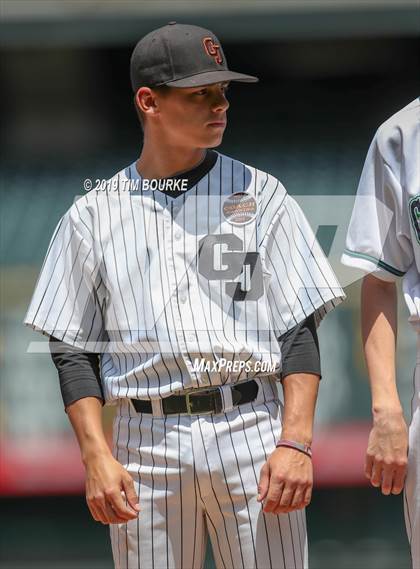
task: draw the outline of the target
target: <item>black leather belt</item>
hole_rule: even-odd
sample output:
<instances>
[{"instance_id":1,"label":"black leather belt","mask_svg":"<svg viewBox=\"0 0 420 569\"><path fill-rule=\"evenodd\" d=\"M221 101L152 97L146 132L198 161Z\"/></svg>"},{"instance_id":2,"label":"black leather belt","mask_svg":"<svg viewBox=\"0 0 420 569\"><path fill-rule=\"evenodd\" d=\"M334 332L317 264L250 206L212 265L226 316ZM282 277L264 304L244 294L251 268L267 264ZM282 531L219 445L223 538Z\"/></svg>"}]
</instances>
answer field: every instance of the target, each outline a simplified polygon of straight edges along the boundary
<instances>
[{"instance_id":1,"label":"black leather belt","mask_svg":"<svg viewBox=\"0 0 420 569\"><path fill-rule=\"evenodd\" d=\"M162 398L162 409L164 414L200 414L219 413L223 411L223 402L221 390L216 387L202 389L195 389L183 395L173 395L168 397ZM233 406L250 402L256 399L258 392L258 383L254 380L230 385L232 393L232 400ZM152 405L150 400L130 399L137 413L152 413Z\"/></svg>"}]
</instances>

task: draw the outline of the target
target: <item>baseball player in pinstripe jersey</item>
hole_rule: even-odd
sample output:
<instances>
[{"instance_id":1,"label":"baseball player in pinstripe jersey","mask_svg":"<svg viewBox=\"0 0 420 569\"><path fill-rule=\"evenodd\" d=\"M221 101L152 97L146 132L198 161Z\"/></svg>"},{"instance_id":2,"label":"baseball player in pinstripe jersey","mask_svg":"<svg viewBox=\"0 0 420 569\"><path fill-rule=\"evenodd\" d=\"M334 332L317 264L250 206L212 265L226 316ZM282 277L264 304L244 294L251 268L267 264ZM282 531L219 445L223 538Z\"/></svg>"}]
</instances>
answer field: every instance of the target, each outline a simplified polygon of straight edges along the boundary
<instances>
[{"instance_id":1,"label":"baseball player in pinstripe jersey","mask_svg":"<svg viewBox=\"0 0 420 569\"><path fill-rule=\"evenodd\" d=\"M365 355L371 384L373 424L366 454L366 474L373 486L380 487L383 494L399 494L404 487L404 508L407 532L411 547L413 569L420 569L420 152L420 98L416 98L389 118L379 127L369 148L359 185L342 261L347 265L361 269L366 273L362 287L362 327ZM409 318L417 337L417 359L413 379L413 395L411 403L411 421L408 433L396 385L395 352L397 333L397 306L396 281L403 276L403 293L409 312Z\"/></svg>"},{"instance_id":2,"label":"baseball player in pinstripe jersey","mask_svg":"<svg viewBox=\"0 0 420 569\"><path fill-rule=\"evenodd\" d=\"M252 82L257 78L230 71L219 41L210 30L173 22L145 36L137 45L131 58L131 78L137 111L145 136L140 157L101 186L75 201L56 226L24 323L49 336L54 363L58 369L65 408L76 433L86 471L86 498L95 520L109 525L115 567L122 568L202 567L209 535L217 568L307 568L306 505L310 502L312 489L311 439L320 372L316 328L324 315L341 301L343 293L302 212L279 181L271 175L215 151L222 140L228 106L226 90L229 81ZM101 407L103 403L116 405L112 451L107 447L101 424Z\"/></svg>"}]
</instances>

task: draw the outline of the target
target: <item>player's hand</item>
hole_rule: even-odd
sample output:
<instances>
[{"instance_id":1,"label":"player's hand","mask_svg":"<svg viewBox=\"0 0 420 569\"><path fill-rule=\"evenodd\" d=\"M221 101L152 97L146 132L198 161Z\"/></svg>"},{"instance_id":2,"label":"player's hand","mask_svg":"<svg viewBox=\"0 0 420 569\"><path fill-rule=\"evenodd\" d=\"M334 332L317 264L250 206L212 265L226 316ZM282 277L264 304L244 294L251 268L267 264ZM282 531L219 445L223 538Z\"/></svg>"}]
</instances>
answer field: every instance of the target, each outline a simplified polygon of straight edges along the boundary
<instances>
[{"instance_id":1,"label":"player's hand","mask_svg":"<svg viewBox=\"0 0 420 569\"><path fill-rule=\"evenodd\" d=\"M276 514L285 513L304 508L310 503L313 484L313 470L311 458L297 450L285 447L279 447L273 451L261 470L258 491L258 502L264 501L263 512Z\"/></svg>"},{"instance_id":2,"label":"player's hand","mask_svg":"<svg viewBox=\"0 0 420 569\"><path fill-rule=\"evenodd\" d=\"M86 465L86 500L91 513L94 519L105 524L124 523L138 516L140 509L137 496L131 476L123 466L110 453L96 456L88 461Z\"/></svg>"},{"instance_id":3,"label":"player's hand","mask_svg":"<svg viewBox=\"0 0 420 569\"><path fill-rule=\"evenodd\" d=\"M370 479L372 485L376 487L380 487L383 494L387 495L391 494L398 494L403 490L407 467L408 439L408 429L402 411L383 411L374 415L373 427L370 433L366 455L365 466L365 476Z\"/></svg>"}]
</instances>

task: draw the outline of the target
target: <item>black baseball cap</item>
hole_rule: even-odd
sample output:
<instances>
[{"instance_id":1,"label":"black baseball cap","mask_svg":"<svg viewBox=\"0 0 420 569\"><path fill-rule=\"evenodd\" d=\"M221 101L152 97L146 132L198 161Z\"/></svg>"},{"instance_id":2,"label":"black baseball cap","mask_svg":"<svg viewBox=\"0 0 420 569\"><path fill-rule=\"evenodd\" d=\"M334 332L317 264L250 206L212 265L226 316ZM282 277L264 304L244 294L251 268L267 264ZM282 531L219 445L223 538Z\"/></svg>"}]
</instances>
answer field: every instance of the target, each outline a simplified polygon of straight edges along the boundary
<instances>
[{"instance_id":1,"label":"black baseball cap","mask_svg":"<svg viewBox=\"0 0 420 569\"><path fill-rule=\"evenodd\" d=\"M225 81L256 82L259 78L228 70L227 62L220 43L216 36L209 30L193 25L180 24L174 21L149 33L138 42L133 51L131 58L130 71L132 87L135 93L142 86L151 87L165 85L173 87L195 87Z\"/></svg>"}]
</instances>

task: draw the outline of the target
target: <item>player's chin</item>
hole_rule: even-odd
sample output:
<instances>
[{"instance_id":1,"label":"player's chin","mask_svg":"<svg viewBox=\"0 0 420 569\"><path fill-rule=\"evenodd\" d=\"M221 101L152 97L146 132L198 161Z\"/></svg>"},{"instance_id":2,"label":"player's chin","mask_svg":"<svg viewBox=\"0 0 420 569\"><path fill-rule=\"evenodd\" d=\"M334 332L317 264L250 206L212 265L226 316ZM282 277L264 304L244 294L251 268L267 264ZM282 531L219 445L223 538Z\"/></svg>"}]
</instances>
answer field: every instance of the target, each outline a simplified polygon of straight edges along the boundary
<instances>
[{"instance_id":1,"label":"player's chin","mask_svg":"<svg viewBox=\"0 0 420 569\"><path fill-rule=\"evenodd\" d=\"M214 132L210 134L212 135L206 137L206 141L204 147L209 148L214 148L218 146L222 143L224 131L224 129L218 132Z\"/></svg>"}]
</instances>

